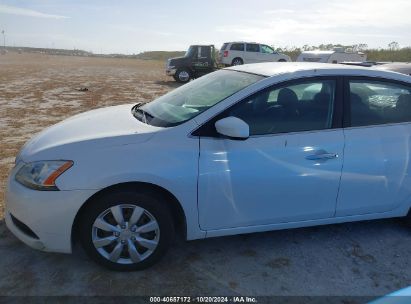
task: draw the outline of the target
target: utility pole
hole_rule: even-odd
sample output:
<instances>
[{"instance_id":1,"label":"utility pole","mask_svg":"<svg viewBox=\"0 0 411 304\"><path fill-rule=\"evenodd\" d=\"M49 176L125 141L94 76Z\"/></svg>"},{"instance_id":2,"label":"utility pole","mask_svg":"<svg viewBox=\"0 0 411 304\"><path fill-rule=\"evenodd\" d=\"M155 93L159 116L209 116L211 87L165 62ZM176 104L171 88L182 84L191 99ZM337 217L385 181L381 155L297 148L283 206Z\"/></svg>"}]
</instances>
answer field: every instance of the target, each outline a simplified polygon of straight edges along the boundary
<instances>
[{"instance_id":1,"label":"utility pole","mask_svg":"<svg viewBox=\"0 0 411 304\"><path fill-rule=\"evenodd\" d=\"M4 52L6 50L5 35L5 31L3 28L2 32L3 36L3 42Z\"/></svg>"}]
</instances>

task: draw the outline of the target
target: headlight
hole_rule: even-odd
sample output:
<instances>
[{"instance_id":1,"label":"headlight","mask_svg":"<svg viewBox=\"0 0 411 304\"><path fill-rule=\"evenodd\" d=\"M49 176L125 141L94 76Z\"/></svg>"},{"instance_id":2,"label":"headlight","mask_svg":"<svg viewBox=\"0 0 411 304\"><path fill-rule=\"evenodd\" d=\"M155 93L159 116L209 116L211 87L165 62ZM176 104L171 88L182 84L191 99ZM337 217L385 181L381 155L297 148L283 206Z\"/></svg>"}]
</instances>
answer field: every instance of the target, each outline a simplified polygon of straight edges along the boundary
<instances>
[{"instance_id":1,"label":"headlight","mask_svg":"<svg viewBox=\"0 0 411 304\"><path fill-rule=\"evenodd\" d=\"M29 163L24 165L16 174L15 179L21 184L31 189L40 190L55 190L53 191L59 190L55 184L55 180L63 173L67 170L73 165L73 161L41 161Z\"/></svg>"},{"instance_id":2,"label":"headlight","mask_svg":"<svg viewBox=\"0 0 411 304\"><path fill-rule=\"evenodd\" d=\"M171 61L172 63L171 59L168 59L166 64L166 68L168 69L172 69L176 67L173 65L171 65Z\"/></svg>"}]
</instances>

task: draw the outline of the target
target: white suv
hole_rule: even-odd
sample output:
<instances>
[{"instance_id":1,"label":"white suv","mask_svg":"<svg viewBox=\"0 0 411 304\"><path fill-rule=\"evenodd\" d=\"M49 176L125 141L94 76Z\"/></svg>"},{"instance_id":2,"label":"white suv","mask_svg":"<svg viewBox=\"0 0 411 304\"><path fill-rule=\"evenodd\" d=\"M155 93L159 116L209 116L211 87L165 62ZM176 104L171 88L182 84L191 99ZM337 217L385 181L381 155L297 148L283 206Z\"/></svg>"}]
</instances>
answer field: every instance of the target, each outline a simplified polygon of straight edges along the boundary
<instances>
[{"instance_id":1,"label":"white suv","mask_svg":"<svg viewBox=\"0 0 411 304\"><path fill-rule=\"evenodd\" d=\"M252 42L227 42L229 43L224 43L219 52L218 57L219 62L227 66L245 64L249 63L268 62L282 62L291 61L290 57L284 54L277 53L272 47L263 44Z\"/></svg>"}]
</instances>

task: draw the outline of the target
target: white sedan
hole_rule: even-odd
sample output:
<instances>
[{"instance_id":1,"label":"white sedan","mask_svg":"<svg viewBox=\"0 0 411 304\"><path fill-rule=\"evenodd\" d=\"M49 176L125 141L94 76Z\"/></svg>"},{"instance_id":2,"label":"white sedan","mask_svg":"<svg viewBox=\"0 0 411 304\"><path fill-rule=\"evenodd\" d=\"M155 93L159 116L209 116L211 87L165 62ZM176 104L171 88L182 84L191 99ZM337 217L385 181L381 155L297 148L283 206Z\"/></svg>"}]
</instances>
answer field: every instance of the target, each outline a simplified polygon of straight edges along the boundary
<instances>
[{"instance_id":1,"label":"white sedan","mask_svg":"<svg viewBox=\"0 0 411 304\"><path fill-rule=\"evenodd\" d=\"M124 105L95 110L75 116L45 130L29 141L19 153L8 181L6 197L6 223L10 230L27 245L40 250L70 253L74 242L79 241L90 256L98 263L115 270L133 270L146 268L156 262L171 244L175 232L183 234L187 240L298 227L384 218L408 216L411 204L411 77L401 74L358 67L310 63L263 63L233 67L215 72L182 86L148 104Z\"/></svg>"}]
</instances>

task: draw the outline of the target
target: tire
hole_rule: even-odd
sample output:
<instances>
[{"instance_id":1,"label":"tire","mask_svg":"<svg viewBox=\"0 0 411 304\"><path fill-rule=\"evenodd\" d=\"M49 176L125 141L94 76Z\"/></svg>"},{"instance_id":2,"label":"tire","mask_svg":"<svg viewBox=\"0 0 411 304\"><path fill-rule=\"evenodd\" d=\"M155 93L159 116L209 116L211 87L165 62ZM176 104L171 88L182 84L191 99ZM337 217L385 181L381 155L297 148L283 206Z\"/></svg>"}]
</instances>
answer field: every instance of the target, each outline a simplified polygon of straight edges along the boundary
<instances>
[{"instance_id":1,"label":"tire","mask_svg":"<svg viewBox=\"0 0 411 304\"><path fill-rule=\"evenodd\" d=\"M407 215L401 218L400 219L403 225L408 228L411 228L411 209L410 209L407 214Z\"/></svg>"},{"instance_id":2,"label":"tire","mask_svg":"<svg viewBox=\"0 0 411 304\"><path fill-rule=\"evenodd\" d=\"M244 64L243 60L241 58L237 57L232 60L232 64L231 65L233 66L240 65Z\"/></svg>"},{"instance_id":3,"label":"tire","mask_svg":"<svg viewBox=\"0 0 411 304\"><path fill-rule=\"evenodd\" d=\"M99 264L109 269L119 271L132 271L145 269L156 263L165 253L174 237L174 226L171 211L164 203L162 198L154 193L146 192L137 192L130 187L110 192L93 200L86 208L81 216L80 227L81 234L80 239L82 246L89 257ZM122 227L118 223L121 218L118 214L122 214Z\"/></svg>"},{"instance_id":4,"label":"tire","mask_svg":"<svg viewBox=\"0 0 411 304\"><path fill-rule=\"evenodd\" d=\"M277 61L279 62L288 62L284 59L280 59L280 60Z\"/></svg>"},{"instance_id":5,"label":"tire","mask_svg":"<svg viewBox=\"0 0 411 304\"><path fill-rule=\"evenodd\" d=\"M187 69L181 68L183 69L178 69L175 74L174 77L175 80L180 83L185 83L189 82L192 77L190 71Z\"/></svg>"}]
</instances>

